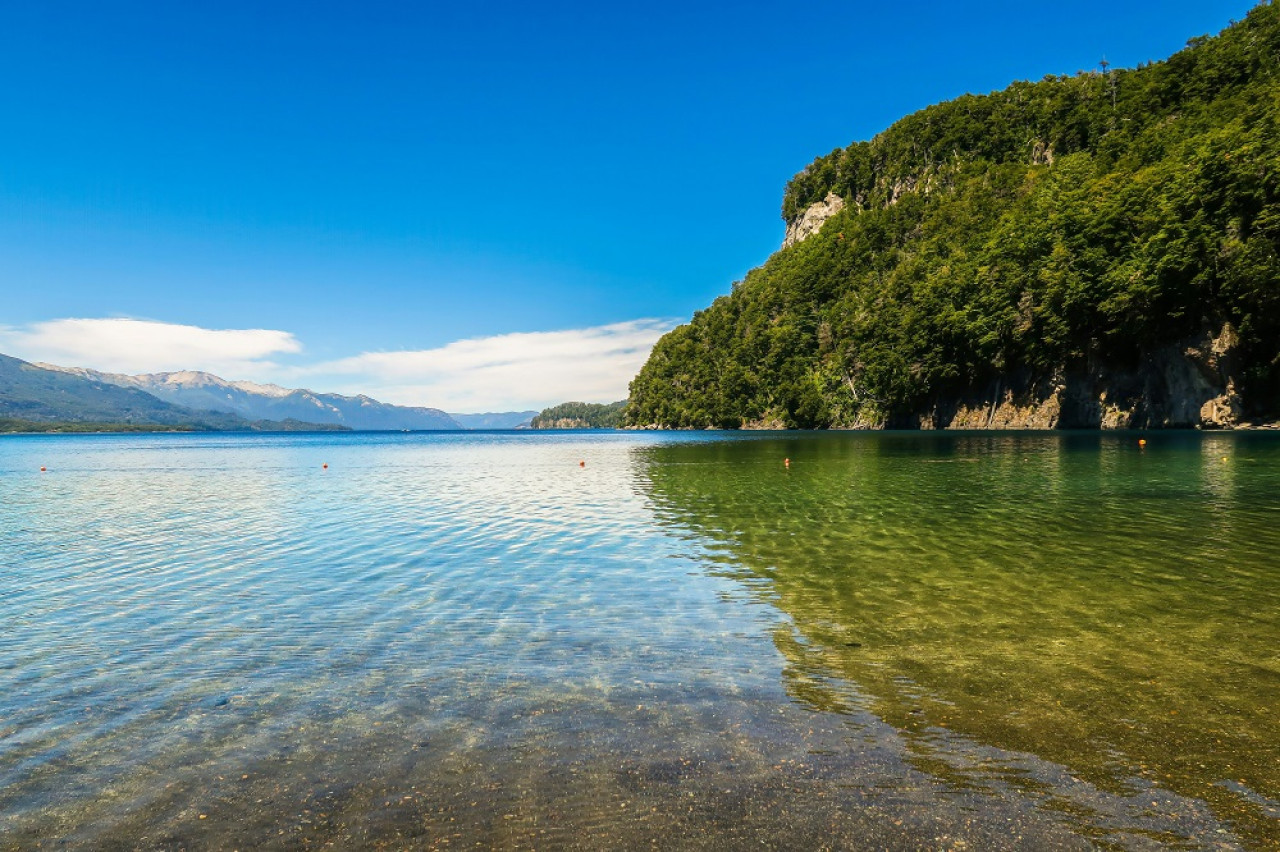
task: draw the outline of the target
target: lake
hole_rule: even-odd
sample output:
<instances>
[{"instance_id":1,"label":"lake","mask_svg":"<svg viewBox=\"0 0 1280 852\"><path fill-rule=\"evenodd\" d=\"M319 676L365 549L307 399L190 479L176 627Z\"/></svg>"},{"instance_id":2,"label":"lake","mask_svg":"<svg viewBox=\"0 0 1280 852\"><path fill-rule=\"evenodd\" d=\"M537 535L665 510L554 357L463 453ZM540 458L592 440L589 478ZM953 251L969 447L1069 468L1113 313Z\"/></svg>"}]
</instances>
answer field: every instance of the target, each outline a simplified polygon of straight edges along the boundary
<instances>
[{"instance_id":1,"label":"lake","mask_svg":"<svg viewBox=\"0 0 1280 852\"><path fill-rule=\"evenodd\" d=\"M648 433L578 432L271 435L56 435L0 437L0 848L505 848L1277 849L1280 837L1280 434Z\"/></svg>"}]
</instances>

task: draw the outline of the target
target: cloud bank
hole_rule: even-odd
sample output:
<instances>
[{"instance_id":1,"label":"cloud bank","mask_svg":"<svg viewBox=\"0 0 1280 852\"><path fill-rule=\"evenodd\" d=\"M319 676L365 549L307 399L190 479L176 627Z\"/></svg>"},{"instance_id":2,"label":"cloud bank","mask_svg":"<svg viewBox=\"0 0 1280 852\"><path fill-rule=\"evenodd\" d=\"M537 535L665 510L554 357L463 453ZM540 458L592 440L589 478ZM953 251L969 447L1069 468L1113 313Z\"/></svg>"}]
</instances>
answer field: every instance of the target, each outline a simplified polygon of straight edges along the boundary
<instances>
[{"instance_id":1,"label":"cloud bank","mask_svg":"<svg viewBox=\"0 0 1280 852\"><path fill-rule=\"evenodd\" d=\"M137 373L202 370L225 376L257 374L274 369L273 356L302 352L302 344L289 332L263 329L220 330L146 320L66 318L37 323L20 328L0 328L0 351L28 361L38 361L73 367L87 367L106 372Z\"/></svg>"},{"instance_id":2,"label":"cloud bank","mask_svg":"<svg viewBox=\"0 0 1280 852\"><path fill-rule=\"evenodd\" d=\"M411 405L428 405L458 412L537 409L568 400L607 402L626 398L630 381L643 365L657 339L675 324L669 320L643 319L589 328L547 332L516 333L457 341L439 348L411 351L373 352L316 365L306 371L316 376L333 376L338 392L362 392L386 402Z\"/></svg>"},{"instance_id":3,"label":"cloud bank","mask_svg":"<svg viewBox=\"0 0 1280 852\"><path fill-rule=\"evenodd\" d=\"M564 401L608 402L626 398L630 381L641 368L658 338L676 324L670 320L642 319L588 328L546 332L525 332L462 340L432 349L364 353L346 358L308 365L279 363L278 358L303 352L302 343L290 332L265 329L213 329L148 320L67 318L12 328L0 327L0 352L27 360L127 374L196 370L211 372L229 380L250 380L352 395L363 394L394 404L426 406L464 413L503 410L538 409Z\"/></svg>"}]
</instances>

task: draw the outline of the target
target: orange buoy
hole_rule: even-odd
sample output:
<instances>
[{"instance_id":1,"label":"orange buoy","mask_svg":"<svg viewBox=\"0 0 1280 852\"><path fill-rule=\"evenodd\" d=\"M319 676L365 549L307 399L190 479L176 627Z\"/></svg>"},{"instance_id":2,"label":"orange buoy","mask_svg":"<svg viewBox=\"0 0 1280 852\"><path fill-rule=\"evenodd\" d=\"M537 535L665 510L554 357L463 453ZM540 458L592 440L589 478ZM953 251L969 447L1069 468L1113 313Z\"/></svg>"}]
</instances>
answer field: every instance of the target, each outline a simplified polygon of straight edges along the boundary
<instances>
[{"instance_id":1,"label":"orange buoy","mask_svg":"<svg viewBox=\"0 0 1280 852\"><path fill-rule=\"evenodd\" d=\"M329 464L326 463L322 464L322 469L323 469L327 470L329 466L327 465Z\"/></svg>"},{"instance_id":2,"label":"orange buoy","mask_svg":"<svg viewBox=\"0 0 1280 852\"><path fill-rule=\"evenodd\" d=\"M581 467L585 467L585 460L580 460L579 465Z\"/></svg>"},{"instance_id":3,"label":"orange buoy","mask_svg":"<svg viewBox=\"0 0 1280 852\"><path fill-rule=\"evenodd\" d=\"M46 472L46 467L42 466L40 468L41 473L42 472Z\"/></svg>"},{"instance_id":4,"label":"orange buoy","mask_svg":"<svg viewBox=\"0 0 1280 852\"><path fill-rule=\"evenodd\" d=\"M784 464L788 469L790 466L791 462L789 458L784 458Z\"/></svg>"},{"instance_id":5,"label":"orange buoy","mask_svg":"<svg viewBox=\"0 0 1280 852\"><path fill-rule=\"evenodd\" d=\"M1140 439L1139 438L1138 443L1140 447L1145 447L1147 443L1148 442L1144 439Z\"/></svg>"}]
</instances>

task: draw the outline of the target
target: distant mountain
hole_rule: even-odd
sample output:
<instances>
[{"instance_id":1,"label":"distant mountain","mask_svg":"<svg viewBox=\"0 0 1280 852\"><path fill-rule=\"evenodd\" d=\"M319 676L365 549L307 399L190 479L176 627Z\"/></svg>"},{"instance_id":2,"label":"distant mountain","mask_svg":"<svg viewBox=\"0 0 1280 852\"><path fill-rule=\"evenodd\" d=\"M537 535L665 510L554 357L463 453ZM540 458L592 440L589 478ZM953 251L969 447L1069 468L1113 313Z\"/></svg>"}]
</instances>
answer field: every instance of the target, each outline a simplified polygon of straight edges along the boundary
<instances>
[{"instance_id":1,"label":"distant mountain","mask_svg":"<svg viewBox=\"0 0 1280 852\"><path fill-rule=\"evenodd\" d=\"M212 411L197 412L167 403L139 389L119 387L113 384L39 367L9 356L0 355L0 416L19 420L43 422L55 421L134 424L155 424L220 429L247 425L243 419Z\"/></svg>"},{"instance_id":2,"label":"distant mountain","mask_svg":"<svg viewBox=\"0 0 1280 852\"><path fill-rule=\"evenodd\" d=\"M187 407L230 413L252 420L279 420L294 419L315 423L340 425L355 430L455 430L464 428L452 417L440 409L390 405L362 395L354 397L238 381L228 381L210 373L189 371L133 375L105 373L85 368L69 368L40 364L43 368L122 388L143 391L169 403Z\"/></svg>"},{"instance_id":3,"label":"distant mountain","mask_svg":"<svg viewBox=\"0 0 1280 852\"><path fill-rule=\"evenodd\" d=\"M489 413L477 414L462 414L452 413L449 415L465 429L513 429L529 427L531 421L539 412L531 411Z\"/></svg>"},{"instance_id":4,"label":"distant mountain","mask_svg":"<svg viewBox=\"0 0 1280 852\"><path fill-rule=\"evenodd\" d=\"M211 410L197 410L172 404L137 388L123 387L91 377L40 367L12 357L0 355L0 419L4 424L2 431L48 429L55 423L59 428L88 427L103 429L134 427L230 431L260 429L319 429L314 423L280 422L252 422L237 415Z\"/></svg>"}]
</instances>

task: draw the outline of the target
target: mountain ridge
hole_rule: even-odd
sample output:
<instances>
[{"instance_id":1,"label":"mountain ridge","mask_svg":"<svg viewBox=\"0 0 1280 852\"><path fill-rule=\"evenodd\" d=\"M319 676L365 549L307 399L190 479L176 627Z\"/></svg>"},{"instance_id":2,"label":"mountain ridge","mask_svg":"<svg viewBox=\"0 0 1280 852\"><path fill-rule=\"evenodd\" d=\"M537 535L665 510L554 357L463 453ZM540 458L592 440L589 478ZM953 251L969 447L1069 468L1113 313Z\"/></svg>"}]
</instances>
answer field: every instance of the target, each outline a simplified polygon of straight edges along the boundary
<instances>
[{"instance_id":1,"label":"mountain ridge","mask_svg":"<svg viewBox=\"0 0 1280 852\"><path fill-rule=\"evenodd\" d=\"M290 418L275 420L260 418L252 420L224 412L194 409L175 405L137 388L122 387L88 377L44 368L10 356L0 355L0 420L5 421L2 431L28 430L49 431L64 425L72 430L121 428L151 430L158 428L210 431L243 431L324 429L321 425Z\"/></svg>"},{"instance_id":2,"label":"mountain ridge","mask_svg":"<svg viewBox=\"0 0 1280 852\"><path fill-rule=\"evenodd\" d=\"M122 387L139 389L173 404L226 412L250 419L295 419L324 424L340 425L357 430L459 430L463 428L452 416L436 408L400 406L384 403L362 394L354 396L285 388L278 385L226 380L212 373L191 370L130 375L104 372L84 367L65 367L43 364L42 368L52 370Z\"/></svg>"}]
</instances>

